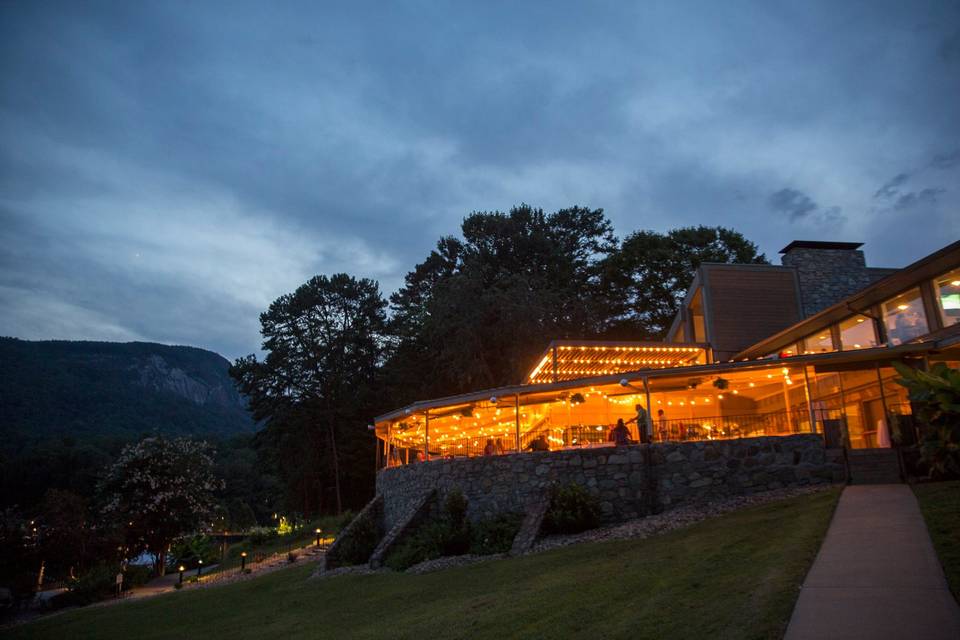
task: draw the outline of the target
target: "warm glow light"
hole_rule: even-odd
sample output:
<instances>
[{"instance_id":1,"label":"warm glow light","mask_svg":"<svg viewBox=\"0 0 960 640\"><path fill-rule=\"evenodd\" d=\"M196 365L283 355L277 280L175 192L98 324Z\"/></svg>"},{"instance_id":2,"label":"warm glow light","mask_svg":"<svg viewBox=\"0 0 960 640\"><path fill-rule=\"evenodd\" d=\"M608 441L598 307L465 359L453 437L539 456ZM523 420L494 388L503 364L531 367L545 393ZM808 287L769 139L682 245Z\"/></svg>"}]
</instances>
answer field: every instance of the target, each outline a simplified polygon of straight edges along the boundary
<instances>
[{"instance_id":1,"label":"warm glow light","mask_svg":"<svg viewBox=\"0 0 960 640\"><path fill-rule=\"evenodd\" d=\"M897 309L902 310L906 310L910 307L909 306L905 304L901 304L897 306Z\"/></svg>"},{"instance_id":2,"label":"warm glow light","mask_svg":"<svg viewBox=\"0 0 960 640\"><path fill-rule=\"evenodd\" d=\"M955 287L960 287L960 280L954 280L950 282L951 285Z\"/></svg>"}]
</instances>

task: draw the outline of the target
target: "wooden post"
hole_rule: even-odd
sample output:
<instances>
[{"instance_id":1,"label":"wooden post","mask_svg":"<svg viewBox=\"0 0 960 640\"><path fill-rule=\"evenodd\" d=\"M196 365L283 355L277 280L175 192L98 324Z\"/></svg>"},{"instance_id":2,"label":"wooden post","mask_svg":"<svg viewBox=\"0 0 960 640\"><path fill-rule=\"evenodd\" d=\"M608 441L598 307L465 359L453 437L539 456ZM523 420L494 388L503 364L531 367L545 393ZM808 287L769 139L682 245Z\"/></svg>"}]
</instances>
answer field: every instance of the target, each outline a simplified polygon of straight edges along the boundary
<instances>
[{"instance_id":1,"label":"wooden post","mask_svg":"<svg viewBox=\"0 0 960 640\"><path fill-rule=\"evenodd\" d=\"M424 452L424 462L429 461L429 423L430 419L429 414L429 408L425 412L425 429Z\"/></svg>"},{"instance_id":2,"label":"wooden post","mask_svg":"<svg viewBox=\"0 0 960 640\"><path fill-rule=\"evenodd\" d=\"M643 381L646 403L646 425L643 426L647 431L648 437L648 441L652 443L653 441L653 431L652 412L651 397L649 389L648 378L647 376L643 376L642 381ZM641 427L638 423L638 429Z\"/></svg>"},{"instance_id":3,"label":"wooden post","mask_svg":"<svg viewBox=\"0 0 960 640\"><path fill-rule=\"evenodd\" d=\"M803 365L805 385L805 392L808 408L808 417L810 424L810 429L811 433L816 433L816 421L815 414L812 403L813 403L813 397L810 388L810 382L807 369L807 365Z\"/></svg>"},{"instance_id":4,"label":"wooden post","mask_svg":"<svg viewBox=\"0 0 960 640\"><path fill-rule=\"evenodd\" d=\"M789 386L786 381L786 377L785 376L782 382L784 402L788 428L790 433L794 433L794 423L790 407Z\"/></svg>"},{"instance_id":5,"label":"wooden post","mask_svg":"<svg viewBox=\"0 0 960 640\"><path fill-rule=\"evenodd\" d=\"M520 426L520 396L519 391L515 396L515 420L516 442L516 450L518 453L521 451Z\"/></svg>"}]
</instances>

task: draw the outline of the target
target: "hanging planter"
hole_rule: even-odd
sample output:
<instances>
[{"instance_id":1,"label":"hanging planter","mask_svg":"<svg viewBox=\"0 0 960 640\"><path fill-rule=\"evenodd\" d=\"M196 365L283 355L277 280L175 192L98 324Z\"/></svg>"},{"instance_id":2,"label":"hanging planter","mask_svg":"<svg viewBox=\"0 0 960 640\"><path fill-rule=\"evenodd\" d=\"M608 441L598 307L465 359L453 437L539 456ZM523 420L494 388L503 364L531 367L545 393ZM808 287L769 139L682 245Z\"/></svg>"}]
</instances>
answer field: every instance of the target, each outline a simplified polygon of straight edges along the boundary
<instances>
[{"instance_id":1,"label":"hanging planter","mask_svg":"<svg viewBox=\"0 0 960 640\"><path fill-rule=\"evenodd\" d=\"M572 405L581 404L585 402L584 396L580 393L575 393L570 396L570 402Z\"/></svg>"},{"instance_id":2,"label":"hanging planter","mask_svg":"<svg viewBox=\"0 0 960 640\"><path fill-rule=\"evenodd\" d=\"M713 386L720 390L726 390L729 386L729 381L721 377L717 377L713 382Z\"/></svg>"}]
</instances>

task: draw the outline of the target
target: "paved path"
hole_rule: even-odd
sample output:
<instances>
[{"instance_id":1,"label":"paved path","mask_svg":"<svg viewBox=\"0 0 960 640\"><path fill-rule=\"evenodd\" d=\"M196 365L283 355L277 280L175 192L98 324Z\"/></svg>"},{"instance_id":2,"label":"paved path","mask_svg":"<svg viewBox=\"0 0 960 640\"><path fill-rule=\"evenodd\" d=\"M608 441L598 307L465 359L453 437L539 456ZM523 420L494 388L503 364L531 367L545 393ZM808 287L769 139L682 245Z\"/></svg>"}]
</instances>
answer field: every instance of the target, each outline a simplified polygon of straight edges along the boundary
<instances>
[{"instance_id":1,"label":"paved path","mask_svg":"<svg viewBox=\"0 0 960 640\"><path fill-rule=\"evenodd\" d=\"M860 485L847 487L843 493L821 549L804 583L785 636L786 640L870 639L953 640L960 638L960 608L950 592L913 492L907 485Z\"/></svg>"}]
</instances>

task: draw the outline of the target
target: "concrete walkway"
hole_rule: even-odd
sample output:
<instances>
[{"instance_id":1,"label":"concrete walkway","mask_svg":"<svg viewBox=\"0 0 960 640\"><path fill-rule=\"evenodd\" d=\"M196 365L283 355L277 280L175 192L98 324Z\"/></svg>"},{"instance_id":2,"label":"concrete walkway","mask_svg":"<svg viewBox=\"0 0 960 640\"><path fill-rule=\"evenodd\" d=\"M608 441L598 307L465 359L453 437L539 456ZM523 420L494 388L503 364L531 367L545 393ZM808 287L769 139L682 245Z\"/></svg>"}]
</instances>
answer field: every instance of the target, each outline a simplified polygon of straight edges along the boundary
<instances>
[{"instance_id":1,"label":"concrete walkway","mask_svg":"<svg viewBox=\"0 0 960 640\"><path fill-rule=\"evenodd\" d=\"M960 636L960 608L950 592L914 495L907 485L856 485L844 490L824 542L804 583L785 636L786 640L871 639L957 640Z\"/></svg>"}]
</instances>

